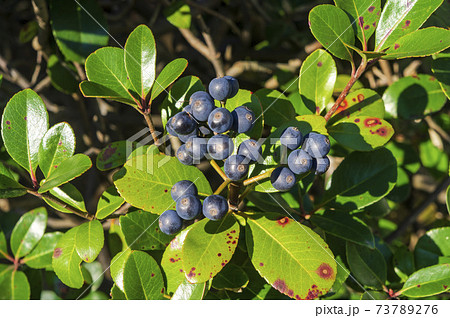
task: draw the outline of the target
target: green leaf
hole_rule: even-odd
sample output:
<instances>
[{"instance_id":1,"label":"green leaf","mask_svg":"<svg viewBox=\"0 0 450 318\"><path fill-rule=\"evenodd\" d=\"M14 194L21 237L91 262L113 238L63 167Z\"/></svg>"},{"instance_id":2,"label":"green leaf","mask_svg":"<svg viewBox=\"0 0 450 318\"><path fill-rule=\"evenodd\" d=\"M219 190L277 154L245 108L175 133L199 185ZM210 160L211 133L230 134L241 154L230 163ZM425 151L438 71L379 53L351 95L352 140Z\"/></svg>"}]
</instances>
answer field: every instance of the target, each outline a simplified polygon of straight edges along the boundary
<instances>
[{"instance_id":1,"label":"green leaf","mask_svg":"<svg viewBox=\"0 0 450 318\"><path fill-rule=\"evenodd\" d=\"M182 248L182 264L187 280L192 283L201 283L207 281L221 271L224 266L229 262L235 251L239 237L240 229L239 224L232 215L228 214L221 221L211 221L207 219L202 220L193 224L186 236Z\"/></svg>"},{"instance_id":2,"label":"green leaf","mask_svg":"<svg viewBox=\"0 0 450 318\"><path fill-rule=\"evenodd\" d=\"M45 208L41 207L33 210L24 214L19 220L15 226L12 232L10 242L11 249L14 255L17 259L26 255L36 246L44 234L46 228L47 218L47 212Z\"/></svg>"},{"instance_id":3,"label":"green leaf","mask_svg":"<svg viewBox=\"0 0 450 318\"><path fill-rule=\"evenodd\" d=\"M319 5L312 9L309 14L309 24L314 37L328 50L337 57L345 60L352 61L352 52L345 44L353 45L355 40L354 33L351 23L352 23L345 12L339 8L332 5Z\"/></svg>"},{"instance_id":4,"label":"green leaf","mask_svg":"<svg viewBox=\"0 0 450 318\"><path fill-rule=\"evenodd\" d=\"M364 116L356 116L348 119L343 119L336 124L328 128L328 131L335 140L342 145L358 151L370 151L386 144L394 134L394 130L388 122L380 118Z\"/></svg>"},{"instance_id":5,"label":"green leaf","mask_svg":"<svg viewBox=\"0 0 450 318\"><path fill-rule=\"evenodd\" d=\"M393 260L394 270L396 274L400 277L403 282L413 273L415 269L414 260L414 254L404 245L402 245L397 248L393 254Z\"/></svg>"},{"instance_id":6,"label":"green leaf","mask_svg":"<svg viewBox=\"0 0 450 318\"><path fill-rule=\"evenodd\" d=\"M405 283L403 287L400 291L401 295L409 297L417 298L422 297L426 297L446 292L450 289L450 268L449 264L439 264L421 269L411 275Z\"/></svg>"},{"instance_id":7,"label":"green leaf","mask_svg":"<svg viewBox=\"0 0 450 318\"><path fill-rule=\"evenodd\" d=\"M140 25L134 29L127 39L125 46L125 66L130 81L136 93L144 100L149 92L154 82L155 78L156 46L154 37L150 29L145 25Z\"/></svg>"},{"instance_id":8,"label":"green leaf","mask_svg":"<svg viewBox=\"0 0 450 318\"><path fill-rule=\"evenodd\" d=\"M111 293L110 291L112 301L113 300L126 300L126 297L124 293L114 284L112 288L111 289Z\"/></svg>"},{"instance_id":9,"label":"green leaf","mask_svg":"<svg viewBox=\"0 0 450 318\"><path fill-rule=\"evenodd\" d=\"M420 158L422 165L428 169L432 174L433 176L440 177L444 175L447 175L448 171L449 163L449 159L447 154L439 148L434 145L430 139L428 139L419 145Z\"/></svg>"},{"instance_id":10,"label":"green leaf","mask_svg":"<svg viewBox=\"0 0 450 318\"><path fill-rule=\"evenodd\" d=\"M375 243L374 238L370 229L365 223L358 218L345 212L331 211L326 211L321 214L317 213L311 216L311 222L322 229L326 232L332 234L345 240L371 248L375 248Z\"/></svg>"},{"instance_id":11,"label":"green leaf","mask_svg":"<svg viewBox=\"0 0 450 318\"><path fill-rule=\"evenodd\" d=\"M14 95L9 101L4 110L2 120L2 125L1 129L3 142L9 154L15 161L33 175L38 165L38 158L39 146L43 137L48 129L48 114L45 106L42 100L35 92L30 89L26 89Z\"/></svg>"},{"instance_id":12,"label":"green leaf","mask_svg":"<svg viewBox=\"0 0 450 318\"><path fill-rule=\"evenodd\" d=\"M161 266L165 274L167 281L167 293L174 293L177 289L180 284L182 284L185 279L185 275L182 266L182 248L186 236L191 227L189 227L179 233L170 243L165 250L161 262Z\"/></svg>"},{"instance_id":13,"label":"green leaf","mask_svg":"<svg viewBox=\"0 0 450 318\"><path fill-rule=\"evenodd\" d=\"M242 291L242 288L245 288L249 282L249 278L245 271L239 266L234 264L227 264L214 278L212 282L212 287L219 290L222 289L229 290L237 292Z\"/></svg>"},{"instance_id":14,"label":"green leaf","mask_svg":"<svg viewBox=\"0 0 450 318\"><path fill-rule=\"evenodd\" d=\"M97 205L97 209L96 216L97 219L103 219L115 212L125 201L118 193L114 186L111 186L105 190L102 194Z\"/></svg>"},{"instance_id":15,"label":"green leaf","mask_svg":"<svg viewBox=\"0 0 450 318\"><path fill-rule=\"evenodd\" d=\"M57 55L52 55L48 58L47 65L47 73L51 80L52 85L57 89L62 92L68 94L72 94L78 92L78 81L75 76L76 73L65 63L59 59Z\"/></svg>"},{"instance_id":16,"label":"green leaf","mask_svg":"<svg viewBox=\"0 0 450 318\"><path fill-rule=\"evenodd\" d=\"M384 103L380 95L378 95L375 91L368 89L359 89L347 95L343 101L338 107L335 113L330 119L327 124L329 126L334 124L342 120L359 116L367 116L380 118L384 117L385 110Z\"/></svg>"},{"instance_id":17,"label":"green leaf","mask_svg":"<svg viewBox=\"0 0 450 318\"><path fill-rule=\"evenodd\" d=\"M191 15L190 8L185 2L180 0L181 1L176 1L172 3L164 9L164 15L169 22L173 25L178 28L189 29L191 25Z\"/></svg>"},{"instance_id":18,"label":"green leaf","mask_svg":"<svg viewBox=\"0 0 450 318\"><path fill-rule=\"evenodd\" d=\"M288 98L292 104L297 115L311 115L316 113L316 109L311 107L308 108L305 104L299 92L292 92L288 97Z\"/></svg>"},{"instance_id":19,"label":"green leaf","mask_svg":"<svg viewBox=\"0 0 450 318\"><path fill-rule=\"evenodd\" d=\"M127 202L136 207L153 213L160 214L166 210L174 207L175 203L171 197L170 190L175 183L181 180L189 180L195 183L198 189L199 195L204 196L212 195L212 191L207 179L196 167L183 165L175 158L159 154L151 155L139 155L126 162L125 166L114 175L114 183L120 194Z\"/></svg>"},{"instance_id":20,"label":"green leaf","mask_svg":"<svg viewBox=\"0 0 450 318\"><path fill-rule=\"evenodd\" d=\"M16 181L12 172L0 162L0 198L7 198L18 197L23 195L27 193L27 191L24 186L23 186Z\"/></svg>"},{"instance_id":21,"label":"green leaf","mask_svg":"<svg viewBox=\"0 0 450 318\"><path fill-rule=\"evenodd\" d=\"M449 100L450 98L450 56L445 56L439 53L433 60L431 68L443 91Z\"/></svg>"},{"instance_id":22,"label":"green leaf","mask_svg":"<svg viewBox=\"0 0 450 318\"><path fill-rule=\"evenodd\" d=\"M284 122L289 121L296 117L295 111L291 103L285 95L278 91L264 88L259 90L253 93L259 100L261 104L264 111L265 124L274 127L278 127L284 123Z\"/></svg>"},{"instance_id":23,"label":"green leaf","mask_svg":"<svg viewBox=\"0 0 450 318\"><path fill-rule=\"evenodd\" d=\"M40 193L44 193L52 189L70 181L76 178L81 175L90 168L91 168L92 164L90 158L83 154L77 154L65 160L60 163L51 174L48 178L43 181L38 191Z\"/></svg>"},{"instance_id":24,"label":"green leaf","mask_svg":"<svg viewBox=\"0 0 450 318\"><path fill-rule=\"evenodd\" d=\"M421 57L430 55L444 50L450 46L450 30L433 27L417 30L398 39L393 46L390 47L382 58L387 60L394 59L399 59L413 57Z\"/></svg>"},{"instance_id":25,"label":"green leaf","mask_svg":"<svg viewBox=\"0 0 450 318\"><path fill-rule=\"evenodd\" d=\"M381 0L335 0L336 6L342 9L349 15L352 26L356 35L363 45L368 42L369 39L376 29L378 21L380 17L381 5Z\"/></svg>"},{"instance_id":26,"label":"green leaf","mask_svg":"<svg viewBox=\"0 0 450 318\"><path fill-rule=\"evenodd\" d=\"M34 20L32 20L23 25L20 30L19 39L20 43L25 43L29 42L38 34L39 28L38 22Z\"/></svg>"},{"instance_id":27,"label":"green leaf","mask_svg":"<svg viewBox=\"0 0 450 318\"><path fill-rule=\"evenodd\" d=\"M385 292L375 291L365 291L361 296L361 300L388 300L388 296Z\"/></svg>"},{"instance_id":28,"label":"green leaf","mask_svg":"<svg viewBox=\"0 0 450 318\"><path fill-rule=\"evenodd\" d=\"M363 208L372 204L378 201L392 190L395 184L397 177L397 163L390 151L384 148L380 148L371 152L352 152L338 167L333 174L330 187L325 193L324 197L320 206L328 205L340 209L351 211Z\"/></svg>"},{"instance_id":29,"label":"green leaf","mask_svg":"<svg viewBox=\"0 0 450 318\"><path fill-rule=\"evenodd\" d=\"M202 300L207 291L206 288L206 282L197 284L193 284L191 283L186 279L184 279L184 280L178 287L172 297L171 300Z\"/></svg>"},{"instance_id":30,"label":"green leaf","mask_svg":"<svg viewBox=\"0 0 450 318\"><path fill-rule=\"evenodd\" d=\"M318 49L308 56L301 66L299 78L299 91L304 102L308 109L317 109L319 112L324 109L331 99L336 80L337 72L335 63L331 55L322 49Z\"/></svg>"},{"instance_id":31,"label":"green leaf","mask_svg":"<svg viewBox=\"0 0 450 318\"><path fill-rule=\"evenodd\" d=\"M82 261L76 250L76 235L78 231L78 227L75 227L66 232L59 240L53 253L52 260L52 266L55 273L62 282L66 285L73 288L81 288L84 281L80 265Z\"/></svg>"},{"instance_id":32,"label":"green leaf","mask_svg":"<svg viewBox=\"0 0 450 318\"><path fill-rule=\"evenodd\" d=\"M89 55L85 65L87 77L89 81L83 81L80 85L80 89L85 97L100 97L115 100L137 107L137 100L130 91L132 85L128 77L124 62L125 54L123 49L112 47L104 47Z\"/></svg>"},{"instance_id":33,"label":"green leaf","mask_svg":"<svg viewBox=\"0 0 450 318\"><path fill-rule=\"evenodd\" d=\"M111 275L112 278L116 285L122 292L124 291L123 282L123 273L125 265L132 251L128 248L122 252L118 253L111 261L110 269Z\"/></svg>"},{"instance_id":34,"label":"green leaf","mask_svg":"<svg viewBox=\"0 0 450 318\"><path fill-rule=\"evenodd\" d=\"M150 100L152 101L164 91L183 73L186 68L188 64L187 60L183 58L179 58L172 61L166 65L158 76L152 88L151 92L151 96Z\"/></svg>"},{"instance_id":35,"label":"green leaf","mask_svg":"<svg viewBox=\"0 0 450 318\"><path fill-rule=\"evenodd\" d=\"M140 300L154 300L163 299L164 291L164 285L162 273L156 261L149 255L144 252L138 251L132 251L126 262L123 273L124 291L127 299Z\"/></svg>"},{"instance_id":36,"label":"green leaf","mask_svg":"<svg viewBox=\"0 0 450 318\"><path fill-rule=\"evenodd\" d=\"M77 232L75 236L75 242L76 250L80 258L84 261L90 263L94 261L97 257L103 247L104 243L104 239L103 228L101 224L98 220L94 220L84 223L77 227Z\"/></svg>"},{"instance_id":37,"label":"green leaf","mask_svg":"<svg viewBox=\"0 0 450 318\"><path fill-rule=\"evenodd\" d=\"M107 23L102 10L97 1L85 0L80 0L71 2L67 2L56 0L50 0L50 13L53 33L59 48L67 60L82 63L84 63L85 58L92 52L101 47L107 45L109 38L107 31Z\"/></svg>"},{"instance_id":38,"label":"green leaf","mask_svg":"<svg viewBox=\"0 0 450 318\"><path fill-rule=\"evenodd\" d=\"M120 224L128 246L132 249L137 250L164 250L166 247L174 237L165 234L160 231L158 221L159 215L140 210L140 211L128 213L124 216L120 216Z\"/></svg>"},{"instance_id":39,"label":"green leaf","mask_svg":"<svg viewBox=\"0 0 450 318\"><path fill-rule=\"evenodd\" d=\"M49 192L54 196L62 201L67 204L67 205L82 211L87 212L82 194L80 192L76 187L69 183L65 183L59 187L52 188ZM45 198L42 199L53 208L59 211L66 213L71 213L73 212Z\"/></svg>"},{"instance_id":40,"label":"green leaf","mask_svg":"<svg viewBox=\"0 0 450 318\"><path fill-rule=\"evenodd\" d=\"M137 143L125 140L113 142L101 150L96 159L96 167L102 171L106 171L123 165L126 161L131 152L137 147Z\"/></svg>"},{"instance_id":41,"label":"green leaf","mask_svg":"<svg viewBox=\"0 0 450 318\"><path fill-rule=\"evenodd\" d=\"M425 235L421 236L416 245L414 250L414 254L416 267L418 269L437 264L439 263L439 258L443 256L450 256L450 227L443 227L439 228L436 228L428 231Z\"/></svg>"},{"instance_id":42,"label":"green leaf","mask_svg":"<svg viewBox=\"0 0 450 318\"><path fill-rule=\"evenodd\" d=\"M380 51L393 45L401 37L418 29L438 7L442 4L443 0L415 0L411 1L407 0L388 0L383 9L376 31L376 36L375 41L376 51Z\"/></svg>"},{"instance_id":43,"label":"green leaf","mask_svg":"<svg viewBox=\"0 0 450 318\"><path fill-rule=\"evenodd\" d=\"M366 247L349 242L347 242L346 247L347 262L350 268L351 272L358 282L366 286L372 287L380 290L385 283L387 274L386 263L383 256L378 249L370 249Z\"/></svg>"},{"instance_id":44,"label":"green leaf","mask_svg":"<svg viewBox=\"0 0 450 318\"><path fill-rule=\"evenodd\" d=\"M73 156L75 149L75 136L70 124L63 122L52 126L45 134L39 148L39 166L45 177L48 177L56 168L63 161Z\"/></svg>"},{"instance_id":45,"label":"green leaf","mask_svg":"<svg viewBox=\"0 0 450 318\"><path fill-rule=\"evenodd\" d=\"M59 240L64 234L60 232L51 232L44 235L32 252L23 259L23 262L27 265L32 268L39 269L43 269L52 270L52 258L53 252Z\"/></svg>"},{"instance_id":46,"label":"green leaf","mask_svg":"<svg viewBox=\"0 0 450 318\"><path fill-rule=\"evenodd\" d=\"M21 271L13 270L13 267L6 267L6 265L0 264L0 300L29 300L31 292L30 291L30 286L27 278L25 274Z\"/></svg>"},{"instance_id":47,"label":"green leaf","mask_svg":"<svg viewBox=\"0 0 450 318\"><path fill-rule=\"evenodd\" d=\"M0 259L5 257L8 253L7 243L4 232L3 232L0 227Z\"/></svg>"},{"instance_id":48,"label":"green leaf","mask_svg":"<svg viewBox=\"0 0 450 318\"><path fill-rule=\"evenodd\" d=\"M410 195L411 191L411 187L409 175L407 173L403 168L399 167L398 166L397 173L397 179L396 184L393 190L388 194L387 198L392 201L395 202L399 203L405 201Z\"/></svg>"},{"instance_id":49,"label":"green leaf","mask_svg":"<svg viewBox=\"0 0 450 318\"><path fill-rule=\"evenodd\" d=\"M309 228L291 219L275 213L268 213L263 216L247 219L246 234L247 247L252 263L262 277L280 292L294 299L313 299L328 292L336 278L336 264L333 255L324 241L314 232Z\"/></svg>"},{"instance_id":50,"label":"green leaf","mask_svg":"<svg viewBox=\"0 0 450 318\"><path fill-rule=\"evenodd\" d=\"M415 174L420 168L420 158L415 148L411 144L405 143L401 143L390 141L385 147L390 150L396 159L398 165L410 172L411 174Z\"/></svg>"},{"instance_id":51,"label":"green leaf","mask_svg":"<svg viewBox=\"0 0 450 318\"><path fill-rule=\"evenodd\" d=\"M80 299L83 300L109 300L109 298L105 293L98 291L90 291L88 295Z\"/></svg>"},{"instance_id":52,"label":"green leaf","mask_svg":"<svg viewBox=\"0 0 450 318\"><path fill-rule=\"evenodd\" d=\"M350 80L352 76L345 74L338 74L336 80L335 86L333 92L333 94L339 94L343 91ZM364 85L358 80L357 80L352 87L349 92L351 93L357 90L365 88L364 87Z\"/></svg>"},{"instance_id":53,"label":"green leaf","mask_svg":"<svg viewBox=\"0 0 450 318\"><path fill-rule=\"evenodd\" d=\"M104 279L104 271L101 263L97 261L94 262L90 263L83 263L82 265L82 269L86 270L91 278L92 281L89 282L91 290L94 291L98 290L100 286L101 286Z\"/></svg>"}]
</instances>

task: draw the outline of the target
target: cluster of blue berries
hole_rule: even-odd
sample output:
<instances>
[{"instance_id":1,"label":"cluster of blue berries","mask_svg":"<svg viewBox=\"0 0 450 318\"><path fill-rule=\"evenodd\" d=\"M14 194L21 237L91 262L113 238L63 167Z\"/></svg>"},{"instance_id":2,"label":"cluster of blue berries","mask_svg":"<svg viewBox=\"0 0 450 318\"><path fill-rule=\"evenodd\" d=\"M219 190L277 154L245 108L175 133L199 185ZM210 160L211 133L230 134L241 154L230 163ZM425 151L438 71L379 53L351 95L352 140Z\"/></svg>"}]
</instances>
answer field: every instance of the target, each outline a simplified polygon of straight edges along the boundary
<instances>
[{"instance_id":1,"label":"cluster of blue berries","mask_svg":"<svg viewBox=\"0 0 450 318\"><path fill-rule=\"evenodd\" d=\"M209 85L209 93L202 91L198 91L192 94L189 101L190 102L183 110L172 117L168 121L166 127L169 134L179 138L183 143L177 151L176 156L180 162L186 165L191 165L204 158L219 160L224 160L228 158L234 150L234 144L232 138L225 133L230 132L245 133L252 129L254 123L255 117L254 113L247 107L243 106L238 107L231 112L225 108L215 106L214 99L222 102L233 97L238 93L239 87L238 81L234 77L228 76L220 78L216 78L211 81Z\"/></svg>"},{"instance_id":2,"label":"cluster of blue berries","mask_svg":"<svg viewBox=\"0 0 450 318\"><path fill-rule=\"evenodd\" d=\"M304 137L297 127L288 127L283 132L280 138L280 143L291 151L288 157L288 167L278 167L271 173L271 182L273 187L280 191L286 191L292 188L296 182L296 175L300 175L309 172L313 172L317 175L325 173L328 169L330 165L330 161L327 155L330 150L330 142L327 136L315 132L311 132Z\"/></svg>"},{"instance_id":3,"label":"cluster of blue berries","mask_svg":"<svg viewBox=\"0 0 450 318\"><path fill-rule=\"evenodd\" d=\"M162 232L168 235L176 234L183 228L183 220L192 220L198 217L201 213L209 219L214 221L222 219L225 216L229 209L228 203L226 199L219 195L211 195L205 198L202 204L198 198L198 190L194 183L188 180L181 180L174 185L171 190L172 199L176 202L176 210L168 210L162 213L159 219L159 226Z\"/></svg>"}]
</instances>

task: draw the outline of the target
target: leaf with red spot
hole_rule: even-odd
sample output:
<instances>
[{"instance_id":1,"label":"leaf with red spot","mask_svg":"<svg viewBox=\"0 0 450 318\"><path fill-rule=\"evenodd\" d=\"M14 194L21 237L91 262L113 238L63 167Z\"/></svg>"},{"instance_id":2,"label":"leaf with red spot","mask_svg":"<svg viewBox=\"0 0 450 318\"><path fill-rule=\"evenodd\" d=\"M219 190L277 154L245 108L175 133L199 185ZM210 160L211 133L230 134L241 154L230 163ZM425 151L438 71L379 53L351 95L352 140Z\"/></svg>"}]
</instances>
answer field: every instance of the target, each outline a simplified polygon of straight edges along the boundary
<instances>
[{"instance_id":1,"label":"leaf with red spot","mask_svg":"<svg viewBox=\"0 0 450 318\"><path fill-rule=\"evenodd\" d=\"M75 238L75 243L77 252L80 258L82 258L84 262L90 263L94 261L97 257L103 247L104 241L104 237L103 228L101 224L98 220L92 220L92 221L84 223L80 226L76 227L77 231Z\"/></svg>"},{"instance_id":2,"label":"leaf with red spot","mask_svg":"<svg viewBox=\"0 0 450 318\"><path fill-rule=\"evenodd\" d=\"M313 299L327 293L334 283L337 269L333 254L320 236L307 227L290 218L274 213L268 213L263 216L249 217L246 228L246 236L248 252L253 264L262 277L276 289L294 299Z\"/></svg>"},{"instance_id":3,"label":"leaf with red spot","mask_svg":"<svg viewBox=\"0 0 450 318\"><path fill-rule=\"evenodd\" d=\"M117 141L113 142L101 150L96 159L96 165L99 170L104 171L116 168L123 165L127 160L127 158L137 146L137 143L125 140L121 141Z\"/></svg>"},{"instance_id":4,"label":"leaf with red spot","mask_svg":"<svg viewBox=\"0 0 450 318\"><path fill-rule=\"evenodd\" d=\"M450 264L442 264L426 267L419 270L412 274L405 283L403 287L399 292L402 295L415 298L426 297L446 292L450 290Z\"/></svg>"},{"instance_id":5,"label":"leaf with red spot","mask_svg":"<svg viewBox=\"0 0 450 318\"><path fill-rule=\"evenodd\" d=\"M350 118L341 120L336 124L328 128L330 135L340 144L355 150L364 151L370 151L386 144L394 134L394 129L388 122L380 118L364 116L356 116Z\"/></svg>"},{"instance_id":6,"label":"leaf with red spot","mask_svg":"<svg viewBox=\"0 0 450 318\"><path fill-rule=\"evenodd\" d=\"M235 251L239 237L240 229L239 223L230 213L221 220L217 221L211 221L206 218L193 224L187 234L182 247L182 265L187 279L192 283L199 283L207 281L221 271L224 266L229 262Z\"/></svg>"}]
</instances>

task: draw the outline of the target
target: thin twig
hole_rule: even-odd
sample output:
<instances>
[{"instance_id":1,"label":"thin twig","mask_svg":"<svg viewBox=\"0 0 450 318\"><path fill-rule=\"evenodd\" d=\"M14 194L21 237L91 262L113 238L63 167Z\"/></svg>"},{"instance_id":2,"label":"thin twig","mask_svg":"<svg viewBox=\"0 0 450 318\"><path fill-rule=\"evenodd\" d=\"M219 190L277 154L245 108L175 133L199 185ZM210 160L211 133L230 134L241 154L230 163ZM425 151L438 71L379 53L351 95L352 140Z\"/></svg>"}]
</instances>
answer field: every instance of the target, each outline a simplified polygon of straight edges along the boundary
<instances>
[{"instance_id":1,"label":"thin twig","mask_svg":"<svg viewBox=\"0 0 450 318\"><path fill-rule=\"evenodd\" d=\"M270 177L272 173L275 168L272 168L267 171L266 172L251 178L244 180L243 185L246 186L256 182L258 182L265 179Z\"/></svg>"},{"instance_id":2,"label":"thin twig","mask_svg":"<svg viewBox=\"0 0 450 318\"><path fill-rule=\"evenodd\" d=\"M216 195L220 194L228 185L231 181L230 179L227 179L223 181L222 184L218 187L214 193Z\"/></svg>"},{"instance_id":3,"label":"thin twig","mask_svg":"<svg viewBox=\"0 0 450 318\"><path fill-rule=\"evenodd\" d=\"M210 160L210 163L211 165L222 178L224 181L228 179L228 178L224 172L220 167L215 160L211 159L213 160Z\"/></svg>"},{"instance_id":4,"label":"thin twig","mask_svg":"<svg viewBox=\"0 0 450 318\"><path fill-rule=\"evenodd\" d=\"M429 127L437 132L446 142L450 144L450 137L448 133L444 130L433 120L431 116L427 116L424 118Z\"/></svg>"},{"instance_id":5,"label":"thin twig","mask_svg":"<svg viewBox=\"0 0 450 318\"><path fill-rule=\"evenodd\" d=\"M198 19L201 27L202 29L202 34L208 48L210 57L209 59L213 65L214 68L217 76L222 78L225 74L222 62L220 57L220 53L218 53L211 37L210 30L203 19L201 15L198 15Z\"/></svg>"},{"instance_id":6,"label":"thin twig","mask_svg":"<svg viewBox=\"0 0 450 318\"><path fill-rule=\"evenodd\" d=\"M156 146L159 146L160 144L157 133L155 129L150 115L148 112L144 112L143 115L149 128L149 130L151 134L153 139Z\"/></svg>"}]
</instances>

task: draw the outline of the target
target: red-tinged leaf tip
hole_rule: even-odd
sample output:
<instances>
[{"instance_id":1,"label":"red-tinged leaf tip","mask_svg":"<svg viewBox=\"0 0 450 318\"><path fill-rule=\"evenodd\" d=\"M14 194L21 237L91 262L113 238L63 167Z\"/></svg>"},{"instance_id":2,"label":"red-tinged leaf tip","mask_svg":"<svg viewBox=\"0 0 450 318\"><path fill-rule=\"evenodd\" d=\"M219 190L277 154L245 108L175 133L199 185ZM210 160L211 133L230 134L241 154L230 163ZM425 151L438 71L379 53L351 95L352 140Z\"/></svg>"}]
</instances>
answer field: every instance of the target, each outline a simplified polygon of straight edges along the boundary
<instances>
[{"instance_id":1,"label":"red-tinged leaf tip","mask_svg":"<svg viewBox=\"0 0 450 318\"><path fill-rule=\"evenodd\" d=\"M324 279L330 279L334 278L334 272L330 265L326 263L323 263L317 268L316 272L318 276Z\"/></svg>"},{"instance_id":2,"label":"red-tinged leaf tip","mask_svg":"<svg viewBox=\"0 0 450 318\"><path fill-rule=\"evenodd\" d=\"M60 248L56 248L54 251L53 256L54 258L58 258L60 257L62 253L62 249Z\"/></svg>"}]
</instances>

